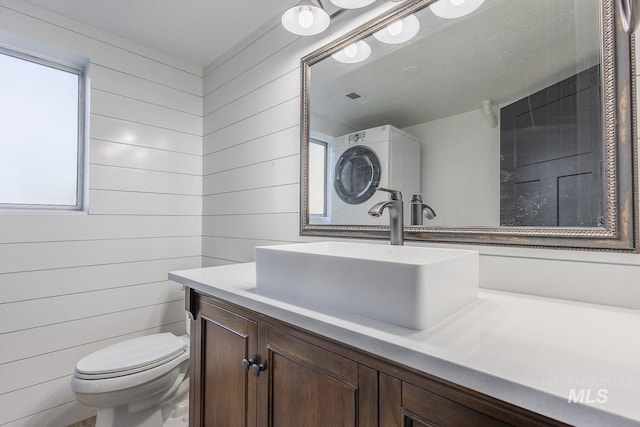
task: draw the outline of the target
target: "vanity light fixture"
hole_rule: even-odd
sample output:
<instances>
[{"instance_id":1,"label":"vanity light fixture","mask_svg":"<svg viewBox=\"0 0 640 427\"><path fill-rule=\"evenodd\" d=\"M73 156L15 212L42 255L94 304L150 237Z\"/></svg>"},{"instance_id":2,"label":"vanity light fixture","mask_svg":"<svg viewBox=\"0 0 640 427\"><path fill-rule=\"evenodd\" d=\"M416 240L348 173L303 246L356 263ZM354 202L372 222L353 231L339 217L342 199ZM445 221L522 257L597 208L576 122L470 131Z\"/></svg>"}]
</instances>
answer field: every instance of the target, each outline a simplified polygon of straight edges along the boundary
<instances>
[{"instance_id":1,"label":"vanity light fixture","mask_svg":"<svg viewBox=\"0 0 640 427\"><path fill-rule=\"evenodd\" d=\"M429 6L430 10L438 17L446 19L455 19L470 14L480 7L484 2L484 0L439 0Z\"/></svg>"},{"instance_id":2,"label":"vanity light fixture","mask_svg":"<svg viewBox=\"0 0 640 427\"><path fill-rule=\"evenodd\" d=\"M418 32L420 28L420 20L413 14L388 24L388 25L383 29L373 34L376 39L387 44L396 44L403 43L413 38Z\"/></svg>"},{"instance_id":3,"label":"vanity light fixture","mask_svg":"<svg viewBox=\"0 0 640 427\"><path fill-rule=\"evenodd\" d=\"M364 7L372 4L376 0L330 0L334 5L340 8L345 9L355 9Z\"/></svg>"},{"instance_id":4,"label":"vanity light fixture","mask_svg":"<svg viewBox=\"0 0 640 427\"><path fill-rule=\"evenodd\" d=\"M331 56L339 62L351 64L356 63L363 61L369 57L371 53L371 49L369 45L364 41L360 40L347 46Z\"/></svg>"},{"instance_id":5,"label":"vanity light fixture","mask_svg":"<svg viewBox=\"0 0 640 427\"><path fill-rule=\"evenodd\" d=\"M319 34L329 26L330 18L327 12L318 4L316 0L299 0L282 15L281 22L285 29L292 33L305 36Z\"/></svg>"},{"instance_id":6,"label":"vanity light fixture","mask_svg":"<svg viewBox=\"0 0 640 427\"><path fill-rule=\"evenodd\" d=\"M319 34L327 28L330 22L330 17L325 10L321 0L298 0L295 4L285 11L281 19L282 25L290 32L299 35L305 36ZM356 9L368 6L377 0L329 0L336 6L342 9ZM392 0L390 1L397 2L403 0Z\"/></svg>"}]
</instances>

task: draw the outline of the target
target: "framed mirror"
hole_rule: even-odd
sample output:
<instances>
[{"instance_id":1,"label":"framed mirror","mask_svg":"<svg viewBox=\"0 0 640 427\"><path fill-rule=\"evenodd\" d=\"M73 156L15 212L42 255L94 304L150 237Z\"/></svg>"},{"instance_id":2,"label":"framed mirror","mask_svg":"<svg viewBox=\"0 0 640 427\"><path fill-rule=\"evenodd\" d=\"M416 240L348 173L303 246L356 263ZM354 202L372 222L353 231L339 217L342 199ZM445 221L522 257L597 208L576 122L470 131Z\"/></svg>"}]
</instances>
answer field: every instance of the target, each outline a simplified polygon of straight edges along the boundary
<instances>
[{"instance_id":1,"label":"framed mirror","mask_svg":"<svg viewBox=\"0 0 640 427\"><path fill-rule=\"evenodd\" d=\"M624 33L615 0L418 0L403 4L301 59L301 235L365 238L389 238L389 214L377 219L366 214L371 207L389 196L375 187L390 187L403 192L405 240L637 252L637 148L635 126L634 38Z\"/></svg>"}]
</instances>

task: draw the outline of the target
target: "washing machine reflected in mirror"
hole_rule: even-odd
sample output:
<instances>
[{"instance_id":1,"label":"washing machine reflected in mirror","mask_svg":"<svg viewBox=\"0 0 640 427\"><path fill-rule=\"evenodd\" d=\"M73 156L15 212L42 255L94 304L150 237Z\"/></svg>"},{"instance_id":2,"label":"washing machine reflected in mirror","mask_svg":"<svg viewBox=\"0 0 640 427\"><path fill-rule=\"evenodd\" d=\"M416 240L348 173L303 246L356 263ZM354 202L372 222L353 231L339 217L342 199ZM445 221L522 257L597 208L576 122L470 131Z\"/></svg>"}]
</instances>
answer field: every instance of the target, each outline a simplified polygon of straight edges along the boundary
<instances>
[{"instance_id":1,"label":"washing machine reflected in mirror","mask_svg":"<svg viewBox=\"0 0 640 427\"><path fill-rule=\"evenodd\" d=\"M410 212L408 202L412 194L420 193L420 141L391 125L385 125L347 134L333 139L330 144L328 193L328 215L332 224L341 225L388 225L388 213L385 212L383 218L377 219L370 217L367 213L371 206L388 198L388 193L376 191L376 187L385 187L400 190L407 205L404 211L405 224L410 224Z\"/></svg>"}]
</instances>

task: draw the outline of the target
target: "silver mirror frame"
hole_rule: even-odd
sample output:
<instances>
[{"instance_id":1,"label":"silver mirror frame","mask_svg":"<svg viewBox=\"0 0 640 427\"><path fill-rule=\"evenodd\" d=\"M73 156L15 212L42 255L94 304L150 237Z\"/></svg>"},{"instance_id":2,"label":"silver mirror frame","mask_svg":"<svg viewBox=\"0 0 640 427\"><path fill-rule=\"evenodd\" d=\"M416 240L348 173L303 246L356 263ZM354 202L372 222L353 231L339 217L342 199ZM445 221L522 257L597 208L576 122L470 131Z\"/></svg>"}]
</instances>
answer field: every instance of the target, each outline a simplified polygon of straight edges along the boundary
<instances>
[{"instance_id":1,"label":"silver mirror frame","mask_svg":"<svg viewBox=\"0 0 640 427\"><path fill-rule=\"evenodd\" d=\"M635 49L634 36L626 34L619 10L615 5L616 0L601 0L602 30L603 105L605 164L605 228L517 227L429 227L419 226L405 227L405 239L414 241L482 245L492 245L602 251L639 252L638 231L638 161L636 123ZM301 59L301 145L300 234L307 236L321 236L342 238L389 239L389 226L371 226L310 224L308 212L308 188L309 98L310 67L355 41L362 39L383 28L392 21L415 12L431 4L435 0L415 0L396 7Z\"/></svg>"}]
</instances>

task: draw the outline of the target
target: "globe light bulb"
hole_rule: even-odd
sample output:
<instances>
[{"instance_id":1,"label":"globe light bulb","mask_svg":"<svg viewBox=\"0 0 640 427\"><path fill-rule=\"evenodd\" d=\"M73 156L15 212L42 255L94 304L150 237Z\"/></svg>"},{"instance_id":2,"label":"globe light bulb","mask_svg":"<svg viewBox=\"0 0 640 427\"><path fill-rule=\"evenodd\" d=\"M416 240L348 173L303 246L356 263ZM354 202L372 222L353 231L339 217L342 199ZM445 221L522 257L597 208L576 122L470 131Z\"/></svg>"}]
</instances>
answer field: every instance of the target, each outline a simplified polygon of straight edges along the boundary
<instances>
[{"instance_id":1,"label":"globe light bulb","mask_svg":"<svg viewBox=\"0 0 640 427\"><path fill-rule=\"evenodd\" d=\"M388 33L392 36L396 36L400 34L403 31L404 25L401 19L388 25L387 28Z\"/></svg>"},{"instance_id":2,"label":"globe light bulb","mask_svg":"<svg viewBox=\"0 0 640 427\"><path fill-rule=\"evenodd\" d=\"M450 0L450 3L454 6L459 6L463 4L467 0Z\"/></svg>"},{"instance_id":3,"label":"globe light bulb","mask_svg":"<svg viewBox=\"0 0 640 427\"><path fill-rule=\"evenodd\" d=\"M412 39L420 30L420 20L414 15L412 14L391 22L387 26L373 34L376 39L384 43L391 44L398 44L406 42Z\"/></svg>"},{"instance_id":4,"label":"globe light bulb","mask_svg":"<svg viewBox=\"0 0 640 427\"><path fill-rule=\"evenodd\" d=\"M352 58L356 56L358 52L358 48L355 43L354 43L344 48L344 52L345 54L348 58Z\"/></svg>"},{"instance_id":5,"label":"globe light bulb","mask_svg":"<svg viewBox=\"0 0 640 427\"><path fill-rule=\"evenodd\" d=\"M300 7L300 11L298 15L298 22L301 27L306 29L311 27L313 25L314 19L313 14L310 7L306 6Z\"/></svg>"},{"instance_id":6,"label":"globe light bulb","mask_svg":"<svg viewBox=\"0 0 640 427\"><path fill-rule=\"evenodd\" d=\"M337 61L348 64L353 64L364 61L370 56L371 52L371 48L365 41L361 40L356 42L355 42L348 45L332 55L333 58Z\"/></svg>"}]
</instances>

